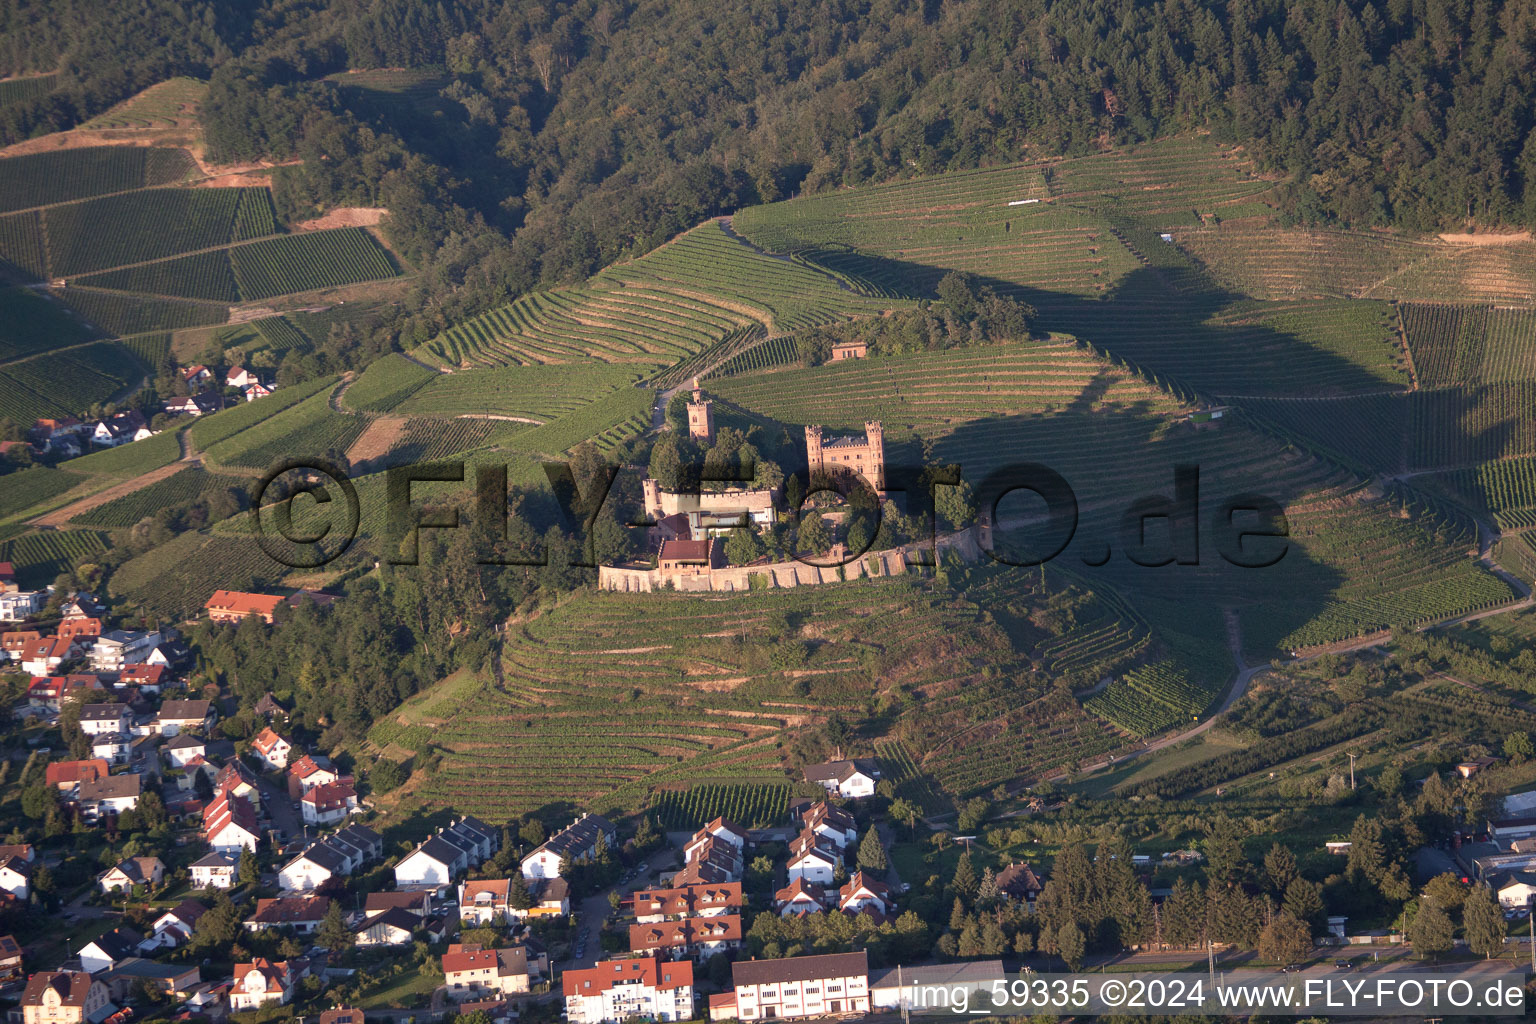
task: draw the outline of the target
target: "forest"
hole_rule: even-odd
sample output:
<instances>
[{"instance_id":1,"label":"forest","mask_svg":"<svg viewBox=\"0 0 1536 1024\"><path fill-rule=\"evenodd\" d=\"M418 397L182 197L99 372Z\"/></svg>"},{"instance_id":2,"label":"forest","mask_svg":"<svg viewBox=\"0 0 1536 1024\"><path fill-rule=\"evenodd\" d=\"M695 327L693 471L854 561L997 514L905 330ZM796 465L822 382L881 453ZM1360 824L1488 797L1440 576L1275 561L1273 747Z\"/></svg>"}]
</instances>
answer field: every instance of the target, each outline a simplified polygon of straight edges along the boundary
<instances>
[{"instance_id":1,"label":"forest","mask_svg":"<svg viewBox=\"0 0 1536 1024\"><path fill-rule=\"evenodd\" d=\"M709 215L794 194L1100 148L1195 130L1248 147L1264 169L1283 181L1282 214L1290 223L1431 228L1536 224L1536 134L1530 130L1536 58L1536 12L1522 3L1335 0L1122 0L1109 6L1073 0L789 4L764 0L734 5L591 0L510 5L477 0L351 4L155 0L128 8L88 0L42 5L9 0L0 7L0 74L59 72L53 91L0 108L0 141L69 128L151 83L178 73L212 79L203 114L211 159L305 158L277 175L278 212L286 219L335 203L388 206L391 242L424 270L412 298L379 331L404 346L425 341L451 322L542 285L579 280L605 264L644 252ZM372 69L428 70L427 87L394 93L347 84L345 72Z\"/></svg>"}]
</instances>

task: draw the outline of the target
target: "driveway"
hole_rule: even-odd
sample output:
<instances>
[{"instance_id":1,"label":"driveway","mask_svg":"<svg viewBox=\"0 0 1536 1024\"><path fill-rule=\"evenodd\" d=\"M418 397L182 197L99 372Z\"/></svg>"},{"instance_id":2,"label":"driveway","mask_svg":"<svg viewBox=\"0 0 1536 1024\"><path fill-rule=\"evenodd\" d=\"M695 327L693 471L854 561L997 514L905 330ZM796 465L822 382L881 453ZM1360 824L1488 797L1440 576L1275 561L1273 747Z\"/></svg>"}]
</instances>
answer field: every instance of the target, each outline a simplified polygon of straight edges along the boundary
<instances>
[{"instance_id":1,"label":"driveway","mask_svg":"<svg viewBox=\"0 0 1536 1024\"><path fill-rule=\"evenodd\" d=\"M303 835L304 825L295 802L290 798L286 789L280 787L265 777L258 777L257 786L262 798L263 806L274 828L281 832L285 841Z\"/></svg>"},{"instance_id":2,"label":"driveway","mask_svg":"<svg viewBox=\"0 0 1536 1024\"><path fill-rule=\"evenodd\" d=\"M678 852L674 847L667 845L649 855L644 862L645 866L640 875L626 884L605 889L582 900L576 909L578 916L577 930L572 937L572 952L578 940L584 939L584 955L579 959L574 956L551 965L554 971L592 967L603 954L599 934L606 921L615 914L609 903L609 893L616 888L625 896L629 888L637 882L644 885L661 868L676 859Z\"/></svg>"}]
</instances>

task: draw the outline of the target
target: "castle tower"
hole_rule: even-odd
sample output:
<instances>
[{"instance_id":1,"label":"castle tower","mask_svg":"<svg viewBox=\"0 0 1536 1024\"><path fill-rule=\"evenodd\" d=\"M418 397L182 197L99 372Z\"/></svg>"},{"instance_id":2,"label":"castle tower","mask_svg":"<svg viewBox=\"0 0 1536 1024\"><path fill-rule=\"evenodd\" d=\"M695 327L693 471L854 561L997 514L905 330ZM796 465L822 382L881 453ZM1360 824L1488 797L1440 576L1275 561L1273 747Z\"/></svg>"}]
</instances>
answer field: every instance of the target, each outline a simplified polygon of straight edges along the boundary
<instances>
[{"instance_id":1,"label":"castle tower","mask_svg":"<svg viewBox=\"0 0 1536 1024\"><path fill-rule=\"evenodd\" d=\"M661 501L658 481L648 476L642 480L643 496L643 506L646 514L655 519L663 519L663 510Z\"/></svg>"},{"instance_id":2,"label":"castle tower","mask_svg":"<svg viewBox=\"0 0 1536 1024\"><path fill-rule=\"evenodd\" d=\"M692 401L687 404L689 438L708 444L712 443L715 435L712 411L712 402L704 398L697 376L692 381Z\"/></svg>"},{"instance_id":3,"label":"castle tower","mask_svg":"<svg viewBox=\"0 0 1536 1024\"><path fill-rule=\"evenodd\" d=\"M867 421L865 425L867 452L867 473L871 484L876 491L883 493L885 489L883 439L883 427L879 421Z\"/></svg>"},{"instance_id":4,"label":"castle tower","mask_svg":"<svg viewBox=\"0 0 1536 1024\"><path fill-rule=\"evenodd\" d=\"M805 429L808 473L815 475L822 467L823 462L822 441L822 428L818 426L807 425Z\"/></svg>"}]
</instances>

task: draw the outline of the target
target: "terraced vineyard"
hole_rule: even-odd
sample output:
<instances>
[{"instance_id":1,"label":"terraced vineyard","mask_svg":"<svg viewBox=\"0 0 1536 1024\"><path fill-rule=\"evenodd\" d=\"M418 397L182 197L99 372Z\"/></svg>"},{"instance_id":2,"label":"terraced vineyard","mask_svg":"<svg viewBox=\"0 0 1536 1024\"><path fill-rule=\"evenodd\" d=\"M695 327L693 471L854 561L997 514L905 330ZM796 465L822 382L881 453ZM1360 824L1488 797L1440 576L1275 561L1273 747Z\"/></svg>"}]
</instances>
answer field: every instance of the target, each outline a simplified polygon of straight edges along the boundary
<instances>
[{"instance_id":1,"label":"terraced vineyard","mask_svg":"<svg viewBox=\"0 0 1536 1024\"><path fill-rule=\"evenodd\" d=\"M655 393L646 389L624 388L602 396L598 399L535 428L519 432L509 439L510 446L522 452L556 455L566 452L587 440L592 440L600 450L610 450L648 429L651 424Z\"/></svg>"},{"instance_id":2,"label":"terraced vineyard","mask_svg":"<svg viewBox=\"0 0 1536 1024\"><path fill-rule=\"evenodd\" d=\"M638 259L606 269L580 288L536 293L451 329L416 353L424 361L456 365L475 362L496 365L582 361L670 363L702 351L740 328L761 324L771 332L796 330L831 323L852 315L876 313L887 303L841 289L835 278L787 260L773 259L728 236L717 222L708 222Z\"/></svg>"},{"instance_id":3,"label":"terraced vineyard","mask_svg":"<svg viewBox=\"0 0 1536 1024\"><path fill-rule=\"evenodd\" d=\"M84 475L58 469L35 466L8 474L3 478L4 486L0 488L0 521L6 520L49 499L67 492L85 479Z\"/></svg>"},{"instance_id":4,"label":"terraced vineyard","mask_svg":"<svg viewBox=\"0 0 1536 1024\"><path fill-rule=\"evenodd\" d=\"M175 127L194 116L198 106L206 95L207 83L189 77L177 77L156 84L85 123L82 128L92 130L144 130Z\"/></svg>"},{"instance_id":5,"label":"terraced vineyard","mask_svg":"<svg viewBox=\"0 0 1536 1024\"><path fill-rule=\"evenodd\" d=\"M452 374L432 374L397 404L379 409L407 415L454 415L465 414L519 417L545 422L576 412L596 403L606 406L617 389L630 389L645 371L631 364L600 364L529 366L480 369ZM367 379L367 374L348 394L348 398Z\"/></svg>"},{"instance_id":6,"label":"terraced vineyard","mask_svg":"<svg viewBox=\"0 0 1536 1024\"><path fill-rule=\"evenodd\" d=\"M255 425L209 447L205 454L211 464L264 470L285 456L322 456L329 451L345 451L367 425L362 417L334 412L330 407L330 392L323 390L289 408L275 413L269 408L268 415Z\"/></svg>"},{"instance_id":7,"label":"terraced vineyard","mask_svg":"<svg viewBox=\"0 0 1536 1024\"><path fill-rule=\"evenodd\" d=\"M1088 699L1084 705L1087 710L1108 720L1136 736L1147 736L1181 724L1192 724L1210 705L1217 695L1213 687L1192 682L1184 667L1172 660L1162 660L1151 664L1137 667L1111 681L1104 691Z\"/></svg>"},{"instance_id":8,"label":"terraced vineyard","mask_svg":"<svg viewBox=\"0 0 1536 1024\"><path fill-rule=\"evenodd\" d=\"M0 81L0 109L10 105L39 98L48 94L55 88L58 77L56 73L9 78Z\"/></svg>"},{"instance_id":9,"label":"terraced vineyard","mask_svg":"<svg viewBox=\"0 0 1536 1024\"><path fill-rule=\"evenodd\" d=\"M1526 457L1493 462L1418 479L1448 492L1474 509L1490 512L1501 531L1521 530L1536 526L1536 458Z\"/></svg>"},{"instance_id":10,"label":"terraced vineyard","mask_svg":"<svg viewBox=\"0 0 1536 1024\"><path fill-rule=\"evenodd\" d=\"M1203 216L1215 215L1224 220L1270 214L1262 198L1274 187L1272 182L1255 177L1247 157L1241 151L1212 143L1208 138L1191 137L1170 139L1052 163L1044 168L1050 190L1056 200L1077 203L1165 227L1199 223Z\"/></svg>"}]
</instances>

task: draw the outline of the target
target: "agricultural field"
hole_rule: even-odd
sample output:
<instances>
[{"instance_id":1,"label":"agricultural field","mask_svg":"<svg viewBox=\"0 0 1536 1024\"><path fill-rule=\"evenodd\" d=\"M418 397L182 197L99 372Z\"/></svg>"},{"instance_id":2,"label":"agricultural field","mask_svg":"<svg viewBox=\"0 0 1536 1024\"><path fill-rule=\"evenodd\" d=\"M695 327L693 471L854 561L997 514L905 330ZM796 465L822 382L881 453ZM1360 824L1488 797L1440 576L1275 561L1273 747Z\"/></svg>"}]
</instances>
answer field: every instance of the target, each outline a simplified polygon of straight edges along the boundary
<instances>
[{"instance_id":1,"label":"agricultural field","mask_svg":"<svg viewBox=\"0 0 1536 1024\"><path fill-rule=\"evenodd\" d=\"M251 590L276 583L287 570L273 561L252 538L211 535L192 530L126 562L113 573L107 592L113 600L131 603L154 615L184 615L202 606L214 589Z\"/></svg>"},{"instance_id":2,"label":"agricultural field","mask_svg":"<svg viewBox=\"0 0 1536 1024\"><path fill-rule=\"evenodd\" d=\"M568 451L589 439L601 450L608 451L639 435L651 426L655 393L647 389L624 388L610 393L571 412L559 416L540 426L518 432L508 440L509 446L521 452L557 455Z\"/></svg>"},{"instance_id":3,"label":"agricultural field","mask_svg":"<svg viewBox=\"0 0 1536 1024\"><path fill-rule=\"evenodd\" d=\"M47 205L68 203L96 196L175 183L185 177L195 166L189 154L181 149L104 146L37 153L0 159L0 213Z\"/></svg>"},{"instance_id":4,"label":"agricultural field","mask_svg":"<svg viewBox=\"0 0 1536 1024\"><path fill-rule=\"evenodd\" d=\"M83 475L65 470L37 466L10 473L0 478L0 521L10 519L41 503L65 493L86 479Z\"/></svg>"},{"instance_id":5,"label":"agricultural field","mask_svg":"<svg viewBox=\"0 0 1536 1024\"><path fill-rule=\"evenodd\" d=\"M94 452L67 461L61 465L70 470L108 478L136 477L171 464L180 457L181 452L177 431L166 430L146 439Z\"/></svg>"},{"instance_id":6,"label":"agricultural field","mask_svg":"<svg viewBox=\"0 0 1536 1024\"><path fill-rule=\"evenodd\" d=\"M191 439L199 449L205 450L230 440L321 392L329 393L336 384L336 377L314 379L291 387L279 389L273 394L254 402L244 403L198 419L189 428Z\"/></svg>"},{"instance_id":7,"label":"agricultural field","mask_svg":"<svg viewBox=\"0 0 1536 1024\"><path fill-rule=\"evenodd\" d=\"M1445 491L1475 510L1491 513L1496 524L1502 531L1521 530L1536 526L1536 458L1525 457L1485 463L1477 466L1419 478L1426 485Z\"/></svg>"},{"instance_id":8,"label":"agricultural field","mask_svg":"<svg viewBox=\"0 0 1536 1024\"><path fill-rule=\"evenodd\" d=\"M435 372L397 353L392 353L372 362L357 379L348 384L342 396L343 407L362 412L389 412L439 375Z\"/></svg>"},{"instance_id":9,"label":"agricultural field","mask_svg":"<svg viewBox=\"0 0 1536 1024\"><path fill-rule=\"evenodd\" d=\"M9 278L30 281L42 281L47 275L40 213L35 210L0 216L0 266Z\"/></svg>"},{"instance_id":10,"label":"agricultural field","mask_svg":"<svg viewBox=\"0 0 1536 1024\"><path fill-rule=\"evenodd\" d=\"M1409 397L1408 462L1409 468L1424 469L1459 467L1515 456L1536 454L1536 418L1530 414L1536 407L1536 381L1521 383L1418 391Z\"/></svg>"},{"instance_id":11,"label":"agricultural field","mask_svg":"<svg viewBox=\"0 0 1536 1024\"><path fill-rule=\"evenodd\" d=\"M54 90L58 77L56 73L22 76L0 80L0 109L18 103L39 98Z\"/></svg>"},{"instance_id":12,"label":"agricultural field","mask_svg":"<svg viewBox=\"0 0 1536 1024\"><path fill-rule=\"evenodd\" d=\"M239 301L240 297L228 248L159 260L93 274L83 275L71 281L71 286L77 285L152 295L227 303Z\"/></svg>"}]
</instances>

